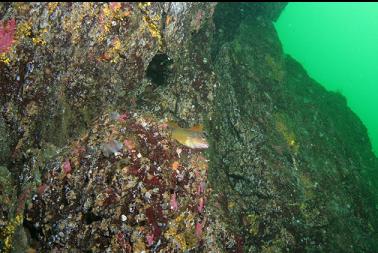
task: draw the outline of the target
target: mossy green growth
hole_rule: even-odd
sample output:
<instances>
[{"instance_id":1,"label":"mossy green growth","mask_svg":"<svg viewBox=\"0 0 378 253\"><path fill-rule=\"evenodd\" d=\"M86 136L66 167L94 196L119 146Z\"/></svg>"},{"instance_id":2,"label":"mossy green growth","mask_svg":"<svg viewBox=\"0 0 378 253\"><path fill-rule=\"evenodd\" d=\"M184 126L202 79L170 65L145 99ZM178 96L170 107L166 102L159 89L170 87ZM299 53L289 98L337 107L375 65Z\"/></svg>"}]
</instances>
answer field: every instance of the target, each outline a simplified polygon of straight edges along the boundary
<instances>
[{"instance_id":1,"label":"mossy green growth","mask_svg":"<svg viewBox=\"0 0 378 253\"><path fill-rule=\"evenodd\" d=\"M15 200L15 194L14 189L15 189L11 175L11 174L7 169L6 167L2 166L0 166L0 202L2 206L2 208L11 207Z\"/></svg>"},{"instance_id":2,"label":"mossy green growth","mask_svg":"<svg viewBox=\"0 0 378 253\"><path fill-rule=\"evenodd\" d=\"M256 236L258 234L259 230L259 226L258 217L259 219L258 215L254 214L248 214L246 217L247 227L248 225L248 231L252 236Z\"/></svg>"}]
</instances>

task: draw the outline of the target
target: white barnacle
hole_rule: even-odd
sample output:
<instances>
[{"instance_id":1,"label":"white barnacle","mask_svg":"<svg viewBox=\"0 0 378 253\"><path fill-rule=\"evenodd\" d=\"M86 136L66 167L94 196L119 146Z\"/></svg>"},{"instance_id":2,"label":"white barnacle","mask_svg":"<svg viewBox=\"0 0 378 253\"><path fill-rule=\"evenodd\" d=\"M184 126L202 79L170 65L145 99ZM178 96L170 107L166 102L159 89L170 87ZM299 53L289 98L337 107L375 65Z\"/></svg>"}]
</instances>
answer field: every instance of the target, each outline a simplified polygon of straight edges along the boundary
<instances>
[{"instance_id":1,"label":"white barnacle","mask_svg":"<svg viewBox=\"0 0 378 253\"><path fill-rule=\"evenodd\" d=\"M151 199L152 194L150 193L152 192L148 191L145 193L145 197L147 201L150 201Z\"/></svg>"}]
</instances>

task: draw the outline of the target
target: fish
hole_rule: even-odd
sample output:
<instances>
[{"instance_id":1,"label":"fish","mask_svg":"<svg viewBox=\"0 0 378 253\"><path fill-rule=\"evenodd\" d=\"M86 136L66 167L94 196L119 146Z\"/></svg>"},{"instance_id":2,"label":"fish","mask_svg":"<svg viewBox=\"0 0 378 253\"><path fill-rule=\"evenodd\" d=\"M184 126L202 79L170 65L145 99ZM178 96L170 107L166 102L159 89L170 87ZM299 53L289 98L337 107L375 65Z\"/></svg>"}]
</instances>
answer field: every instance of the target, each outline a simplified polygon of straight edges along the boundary
<instances>
[{"instance_id":1,"label":"fish","mask_svg":"<svg viewBox=\"0 0 378 253\"><path fill-rule=\"evenodd\" d=\"M204 134L202 125L197 125L190 128L183 128L179 127L176 123L168 122L168 125L171 129L171 137L177 141L181 144L189 148L194 149L207 149L209 146Z\"/></svg>"}]
</instances>

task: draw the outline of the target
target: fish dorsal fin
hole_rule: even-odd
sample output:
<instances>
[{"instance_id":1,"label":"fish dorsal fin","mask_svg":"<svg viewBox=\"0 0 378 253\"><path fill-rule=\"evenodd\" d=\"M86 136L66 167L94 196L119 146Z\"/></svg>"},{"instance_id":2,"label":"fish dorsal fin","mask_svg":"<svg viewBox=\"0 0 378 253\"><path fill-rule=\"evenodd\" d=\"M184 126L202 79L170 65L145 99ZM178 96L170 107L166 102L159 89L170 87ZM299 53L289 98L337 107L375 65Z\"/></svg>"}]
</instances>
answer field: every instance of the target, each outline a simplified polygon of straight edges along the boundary
<instances>
[{"instance_id":1,"label":"fish dorsal fin","mask_svg":"<svg viewBox=\"0 0 378 253\"><path fill-rule=\"evenodd\" d=\"M189 129L189 130L197 132L203 132L203 125L201 124L197 124L195 125L190 128Z\"/></svg>"},{"instance_id":2,"label":"fish dorsal fin","mask_svg":"<svg viewBox=\"0 0 378 253\"><path fill-rule=\"evenodd\" d=\"M168 120L166 124L170 127L173 128L179 128L179 125L175 122L171 120Z\"/></svg>"}]
</instances>

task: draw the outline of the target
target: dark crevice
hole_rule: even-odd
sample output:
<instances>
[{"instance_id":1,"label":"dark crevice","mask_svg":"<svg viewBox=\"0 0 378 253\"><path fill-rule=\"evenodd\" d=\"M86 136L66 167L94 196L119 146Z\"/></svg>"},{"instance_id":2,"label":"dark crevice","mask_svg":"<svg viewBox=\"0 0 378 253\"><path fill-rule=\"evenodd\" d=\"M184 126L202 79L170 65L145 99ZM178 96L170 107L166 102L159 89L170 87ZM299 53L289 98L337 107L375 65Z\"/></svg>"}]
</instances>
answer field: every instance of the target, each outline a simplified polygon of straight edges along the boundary
<instances>
[{"instance_id":1,"label":"dark crevice","mask_svg":"<svg viewBox=\"0 0 378 253\"><path fill-rule=\"evenodd\" d=\"M146 73L147 78L151 79L152 83L157 86L167 85L167 78L170 72L170 65L174 62L170 59L168 55L164 53L157 53L152 59L148 66Z\"/></svg>"},{"instance_id":2,"label":"dark crevice","mask_svg":"<svg viewBox=\"0 0 378 253\"><path fill-rule=\"evenodd\" d=\"M43 237L43 233L41 229L40 228L36 228L33 222L29 221L26 219L24 219L23 222L23 227L27 229L30 233L30 236L32 240L38 241L40 237Z\"/></svg>"},{"instance_id":3,"label":"dark crevice","mask_svg":"<svg viewBox=\"0 0 378 253\"><path fill-rule=\"evenodd\" d=\"M102 217L94 214L92 211L88 211L90 212L84 214L85 223L88 225L91 224L96 221L101 221L102 219Z\"/></svg>"}]
</instances>

